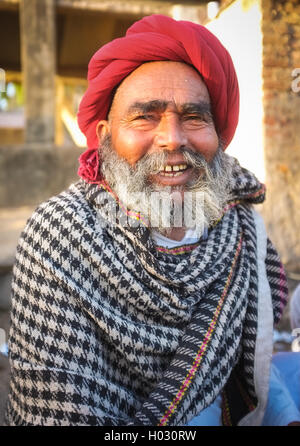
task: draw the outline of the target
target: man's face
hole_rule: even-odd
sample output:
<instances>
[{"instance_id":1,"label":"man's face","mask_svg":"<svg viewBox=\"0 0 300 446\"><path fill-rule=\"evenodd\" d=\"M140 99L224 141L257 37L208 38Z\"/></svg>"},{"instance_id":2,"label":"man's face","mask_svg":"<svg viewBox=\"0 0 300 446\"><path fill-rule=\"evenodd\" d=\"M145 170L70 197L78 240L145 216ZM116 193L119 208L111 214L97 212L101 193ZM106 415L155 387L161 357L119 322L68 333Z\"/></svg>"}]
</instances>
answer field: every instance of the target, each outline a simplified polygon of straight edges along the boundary
<instances>
[{"instance_id":1,"label":"man's face","mask_svg":"<svg viewBox=\"0 0 300 446\"><path fill-rule=\"evenodd\" d=\"M183 186L193 179L196 174L195 168L187 164L179 149L186 148L195 153L201 154L207 162L211 162L218 149L219 141L210 111L210 99L206 86L197 72L191 67L183 63L164 61L146 63L140 66L125 79L118 89L113 101L109 121L101 121L98 125L97 131L100 140L110 134L113 148L118 155L126 160L132 167L145 156L163 151L167 152L164 169L153 174L149 173L149 181L164 186Z\"/></svg>"}]
</instances>

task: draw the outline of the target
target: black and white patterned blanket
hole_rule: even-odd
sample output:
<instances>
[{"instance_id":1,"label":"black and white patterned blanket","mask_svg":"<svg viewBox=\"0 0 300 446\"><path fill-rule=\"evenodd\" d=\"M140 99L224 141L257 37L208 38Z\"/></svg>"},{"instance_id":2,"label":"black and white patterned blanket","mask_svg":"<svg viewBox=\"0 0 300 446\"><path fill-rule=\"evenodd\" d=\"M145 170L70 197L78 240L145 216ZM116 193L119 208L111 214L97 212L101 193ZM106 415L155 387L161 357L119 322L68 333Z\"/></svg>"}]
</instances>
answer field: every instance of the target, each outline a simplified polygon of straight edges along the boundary
<instances>
[{"instance_id":1,"label":"black and white patterned blanket","mask_svg":"<svg viewBox=\"0 0 300 446\"><path fill-rule=\"evenodd\" d=\"M251 203L261 202L264 197L264 187L246 170L236 167L232 198L221 220L208 231L208 237L190 252L181 255L159 252L151 239L149 229L142 224L124 227L121 221L113 222L111 215L113 197L99 185L88 185L82 181L72 185L68 190L40 205L28 222L19 242L14 270L12 320L9 343L12 374L6 421L11 425L183 425L210 404L225 387L233 370L237 368L242 372L247 394L256 406L258 396L254 383L254 369L258 312L258 289L257 240ZM265 266L272 297L274 321L278 321L287 297L286 281L276 252L268 239Z\"/></svg>"}]
</instances>

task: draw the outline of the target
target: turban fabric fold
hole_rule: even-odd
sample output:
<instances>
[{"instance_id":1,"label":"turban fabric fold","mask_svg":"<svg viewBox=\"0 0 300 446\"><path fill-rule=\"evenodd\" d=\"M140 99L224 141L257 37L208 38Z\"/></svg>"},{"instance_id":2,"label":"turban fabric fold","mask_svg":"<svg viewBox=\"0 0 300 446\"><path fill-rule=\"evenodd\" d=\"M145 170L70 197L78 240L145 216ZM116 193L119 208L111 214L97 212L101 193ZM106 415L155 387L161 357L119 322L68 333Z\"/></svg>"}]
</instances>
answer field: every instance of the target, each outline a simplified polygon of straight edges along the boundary
<instances>
[{"instance_id":1,"label":"turban fabric fold","mask_svg":"<svg viewBox=\"0 0 300 446\"><path fill-rule=\"evenodd\" d=\"M99 178L99 165L98 148L99 144L96 132L97 123L102 119L106 119L111 102L114 89L122 80L143 63L151 61L172 61L183 62L193 66L202 76L209 92L214 120L217 131L222 140L225 149L232 139L238 122L239 104L239 92L238 83L234 67L229 53L215 36L203 26L187 21L177 21L169 17L160 15L153 15L145 17L131 26L124 37L116 39L100 48L92 57L88 66L88 87L81 101L77 117L80 129L86 135L88 149L80 158L79 175L89 182L97 182Z\"/></svg>"}]
</instances>

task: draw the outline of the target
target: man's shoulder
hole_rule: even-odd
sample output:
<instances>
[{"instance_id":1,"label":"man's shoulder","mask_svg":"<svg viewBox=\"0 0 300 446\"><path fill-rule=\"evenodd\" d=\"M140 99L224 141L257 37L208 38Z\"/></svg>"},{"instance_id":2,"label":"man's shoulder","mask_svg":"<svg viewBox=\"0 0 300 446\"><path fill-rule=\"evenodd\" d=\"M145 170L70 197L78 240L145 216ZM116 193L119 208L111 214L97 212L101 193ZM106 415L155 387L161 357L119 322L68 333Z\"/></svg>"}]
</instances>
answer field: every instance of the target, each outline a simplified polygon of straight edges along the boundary
<instances>
[{"instance_id":1,"label":"man's shoulder","mask_svg":"<svg viewBox=\"0 0 300 446\"><path fill-rule=\"evenodd\" d=\"M77 182L72 183L69 187L58 194L51 197L40 204L36 207L35 213L42 214L51 210L54 210L58 212L63 212L70 209L79 211L82 208L88 208L88 202L85 195L85 186L82 180Z\"/></svg>"},{"instance_id":2,"label":"man's shoulder","mask_svg":"<svg viewBox=\"0 0 300 446\"><path fill-rule=\"evenodd\" d=\"M48 234L57 235L64 233L78 227L82 227L90 225L95 221L95 211L87 199L85 192L86 188L82 181L79 181L70 185L67 189L43 202L37 207L27 222L27 223L22 235L31 233L35 238L39 235L44 237Z\"/></svg>"}]
</instances>

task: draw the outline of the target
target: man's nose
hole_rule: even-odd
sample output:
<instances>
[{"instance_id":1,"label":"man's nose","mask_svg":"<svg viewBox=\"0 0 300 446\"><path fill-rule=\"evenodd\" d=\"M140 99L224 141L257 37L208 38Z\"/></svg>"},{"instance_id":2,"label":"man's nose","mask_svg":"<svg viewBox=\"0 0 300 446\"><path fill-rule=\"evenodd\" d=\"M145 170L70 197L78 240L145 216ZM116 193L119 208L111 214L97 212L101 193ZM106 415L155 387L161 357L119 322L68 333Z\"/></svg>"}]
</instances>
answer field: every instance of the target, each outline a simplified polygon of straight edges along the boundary
<instances>
[{"instance_id":1,"label":"man's nose","mask_svg":"<svg viewBox=\"0 0 300 446\"><path fill-rule=\"evenodd\" d=\"M162 118L156 130L156 147L162 149L172 151L176 150L187 145L187 139L186 134L183 128L178 116L175 115L163 118Z\"/></svg>"}]
</instances>

